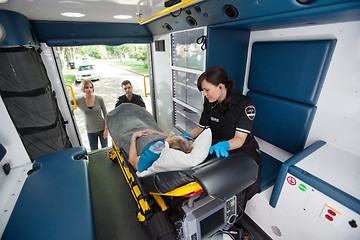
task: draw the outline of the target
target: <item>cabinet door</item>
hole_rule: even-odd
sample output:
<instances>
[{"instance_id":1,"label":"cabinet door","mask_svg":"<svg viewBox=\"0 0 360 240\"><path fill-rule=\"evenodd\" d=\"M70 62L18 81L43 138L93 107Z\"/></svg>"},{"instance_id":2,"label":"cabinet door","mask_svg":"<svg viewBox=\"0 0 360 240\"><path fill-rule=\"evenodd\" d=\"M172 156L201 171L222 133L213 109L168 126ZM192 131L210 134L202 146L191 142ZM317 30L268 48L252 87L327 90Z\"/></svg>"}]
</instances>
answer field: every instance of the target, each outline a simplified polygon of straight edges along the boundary
<instances>
[{"instance_id":1,"label":"cabinet door","mask_svg":"<svg viewBox=\"0 0 360 240\"><path fill-rule=\"evenodd\" d=\"M197 43L197 39L202 37L204 34L204 29L204 28L187 31L175 33L172 34L172 65L178 67L193 69L200 70L204 70L205 52L201 48L201 46Z\"/></svg>"},{"instance_id":2,"label":"cabinet door","mask_svg":"<svg viewBox=\"0 0 360 240\"><path fill-rule=\"evenodd\" d=\"M202 110L203 104L203 99L202 92L200 92L197 88L197 80L200 75L198 74L191 73L187 73L187 77L186 82L187 82L186 95L186 103L191 106L199 110Z\"/></svg>"},{"instance_id":3,"label":"cabinet door","mask_svg":"<svg viewBox=\"0 0 360 240\"><path fill-rule=\"evenodd\" d=\"M203 105L203 98L202 93L197 88L197 79L204 70L205 56L205 49L201 48L202 44L197 44L197 39L205 35L205 28L200 28L187 31L178 32L171 35L172 43L172 50L171 54L172 62L172 70L174 118L174 125L178 128L185 131L190 131L198 125Z\"/></svg>"},{"instance_id":4,"label":"cabinet door","mask_svg":"<svg viewBox=\"0 0 360 240\"><path fill-rule=\"evenodd\" d=\"M203 99L202 94L197 88L197 80L199 76L199 74L189 73L182 71L177 70L173 70L173 76L174 92L173 97L183 102L188 105L189 105L195 108L200 111L202 109Z\"/></svg>"},{"instance_id":5,"label":"cabinet door","mask_svg":"<svg viewBox=\"0 0 360 240\"><path fill-rule=\"evenodd\" d=\"M188 132L192 130L198 126L198 123L200 119L200 116L198 112L193 111L180 103L174 103L174 107L175 111L174 110L175 115L174 116L174 124L176 127Z\"/></svg>"}]
</instances>

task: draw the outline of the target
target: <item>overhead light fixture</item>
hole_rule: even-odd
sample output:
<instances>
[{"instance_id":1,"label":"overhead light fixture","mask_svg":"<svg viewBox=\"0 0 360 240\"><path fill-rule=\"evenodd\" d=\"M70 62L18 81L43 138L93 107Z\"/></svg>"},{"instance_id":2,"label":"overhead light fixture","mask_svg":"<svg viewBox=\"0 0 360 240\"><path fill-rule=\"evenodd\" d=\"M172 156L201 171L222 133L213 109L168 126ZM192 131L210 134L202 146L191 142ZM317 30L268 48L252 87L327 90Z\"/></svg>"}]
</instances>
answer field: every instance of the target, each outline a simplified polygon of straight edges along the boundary
<instances>
[{"instance_id":1,"label":"overhead light fixture","mask_svg":"<svg viewBox=\"0 0 360 240\"><path fill-rule=\"evenodd\" d=\"M5 39L6 35L6 33L5 29L1 23L0 24L0 42L1 42Z\"/></svg>"},{"instance_id":2,"label":"overhead light fixture","mask_svg":"<svg viewBox=\"0 0 360 240\"><path fill-rule=\"evenodd\" d=\"M9 1L7 0L0 0L0 4L3 3L7 3Z\"/></svg>"},{"instance_id":3,"label":"overhead light fixture","mask_svg":"<svg viewBox=\"0 0 360 240\"><path fill-rule=\"evenodd\" d=\"M85 15L85 14L73 12L65 12L60 14L63 16L68 17L72 17L77 18L86 16Z\"/></svg>"},{"instance_id":4,"label":"overhead light fixture","mask_svg":"<svg viewBox=\"0 0 360 240\"><path fill-rule=\"evenodd\" d=\"M116 15L114 16L113 17L113 18L118 19L124 20L134 18L130 15Z\"/></svg>"},{"instance_id":5,"label":"overhead light fixture","mask_svg":"<svg viewBox=\"0 0 360 240\"><path fill-rule=\"evenodd\" d=\"M63 7L71 9L79 9L85 6L85 4L81 2L73 1L59 1L58 4L62 7ZM30 1L35 1L33 0L32 0Z\"/></svg>"}]
</instances>

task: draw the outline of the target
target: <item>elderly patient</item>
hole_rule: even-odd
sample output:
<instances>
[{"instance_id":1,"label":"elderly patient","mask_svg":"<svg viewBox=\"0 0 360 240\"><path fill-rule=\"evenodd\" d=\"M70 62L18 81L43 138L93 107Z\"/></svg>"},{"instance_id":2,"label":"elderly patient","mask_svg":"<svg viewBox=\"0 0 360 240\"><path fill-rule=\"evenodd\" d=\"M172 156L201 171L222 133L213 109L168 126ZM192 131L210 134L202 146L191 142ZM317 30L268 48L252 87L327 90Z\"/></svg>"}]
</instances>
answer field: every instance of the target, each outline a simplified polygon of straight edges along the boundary
<instances>
[{"instance_id":1,"label":"elderly patient","mask_svg":"<svg viewBox=\"0 0 360 240\"><path fill-rule=\"evenodd\" d=\"M127 156L127 162L133 166L137 171L137 175L141 177L160 172L182 170L191 168L203 162L209 154L209 150L211 146L212 134L210 129L206 129L200 134L190 143L186 138L172 134L169 136L161 131L152 115L143 108L135 104L123 103L107 114L106 122L113 141L117 146L122 148Z\"/></svg>"},{"instance_id":2,"label":"elderly patient","mask_svg":"<svg viewBox=\"0 0 360 240\"><path fill-rule=\"evenodd\" d=\"M170 136L164 133L155 130L149 129L145 129L147 130L140 131L133 133L131 138L129 152L129 156L128 160L135 169L141 172L151 167L154 162L158 159L164 146L164 141L166 141L169 145L169 147L186 153L190 153L193 148L190 143L187 139L181 136L170 134ZM148 134L155 134L164 136L168 137L166 139L154 142L147 145L143 150L140 156L138 155L136 147L136 139L142 136L150 135Z\"/></svg>"}]
</instances>

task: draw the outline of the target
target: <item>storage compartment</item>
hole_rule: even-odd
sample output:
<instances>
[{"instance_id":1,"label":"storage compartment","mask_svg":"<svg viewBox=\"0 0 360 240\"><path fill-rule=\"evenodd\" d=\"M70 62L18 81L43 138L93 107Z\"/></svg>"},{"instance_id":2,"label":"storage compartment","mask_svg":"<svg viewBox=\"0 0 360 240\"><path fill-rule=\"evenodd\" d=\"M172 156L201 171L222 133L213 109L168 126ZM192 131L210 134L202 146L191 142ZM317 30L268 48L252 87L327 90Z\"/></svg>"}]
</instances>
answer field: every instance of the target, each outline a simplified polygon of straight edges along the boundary
<instances>
[{"instance_id":1,"label":"storage compartment","mask_svg":"<svg viewBox=\"0 0 360 240\"><path fill-rule=\"evenodd\" d=\"M204 63L205 59L205 55L203 50L198 46L197 41L198 38L204 35L204 28L194 30L174 33L172 35L172 65L178 67L188 68L192 69L203 70Z\"/></svg>"},{"instance_id":2,"label":"storage compartment","mask_svg":"<svg viewBox=\"0 0 360 240\"><path fill-rule=\"evenodd\" d=\"M174 125L179 128L187 132L192 130L193 129L198 126L198 123L200 119L200 117L199 113L195 112L179 103L175 103L175 112Z\"/></svg>"},{"instance_id":3,"label":"storage compartment","mask_svg":"<svg viewBox=\"0 0 360 240\"><path fill-rule=\"evenodd\" d=\"M172 46L172 50L171 54L172 60L172 74L174 113L174 125L178 128L185 131L189 131L198 126L199 121L204 99L201 92L197 89L197 80L205 68L205 49L202 49L202 45L197 43L198 38L205 36L205 27L188 31L178 32L171 34Z\"/></svg>"},{"instance_id":4,"label":"storage compartment","mask_svg":"<svg viewBox=\"0 0 360 240\"><path fill-rule=\"evenodd\" d=\"M173 70L174 93L173 97L184 102L185 103L199 110L202 109L203 99L202 93L197 89L197 80L199 76L199 74L192 73L188 73L183 71L175 70Z\"/></svg>"}]
</instances>

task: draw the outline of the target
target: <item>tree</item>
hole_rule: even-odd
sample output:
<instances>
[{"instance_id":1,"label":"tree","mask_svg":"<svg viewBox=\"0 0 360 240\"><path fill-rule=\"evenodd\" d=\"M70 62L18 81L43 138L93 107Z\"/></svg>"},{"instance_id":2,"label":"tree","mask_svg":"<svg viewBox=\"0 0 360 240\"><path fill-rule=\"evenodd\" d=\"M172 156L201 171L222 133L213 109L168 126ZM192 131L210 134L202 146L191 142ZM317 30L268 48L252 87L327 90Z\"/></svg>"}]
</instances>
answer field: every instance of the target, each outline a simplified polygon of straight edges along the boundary
<instances>
[{"instance_id":1,"label":"tree","mask_svg":"<svg viewBox=\"0 0 360 240\"><path fill-rule=\"evenodd\" d=\"M120 58L121 54L121 49L117 46L105 46L105 48L108 54L108 57L116 58Z\"/></svg>"},{"instance_id":2,"label":"tree","mask_svg":"<svg viewBox=\"0 0 360 240\"><path fill-rule=\"evenodd\" d=\"M76 62L76 59L81 59L85 56L89 56L98 59L105 59L110 57L122 59L127 59L131 58L144 63L148 62L147 61L147 46L144 44L126 44L118 46L89 46L67 47L57 47L55 48L60 58L60 61L64 69L68 66L70 62Z\"/></svg>"},{"instance_id":3,"label":"tree","mask_svg":"<svg viewBox=\"0 0 360 240\"><path fill-rule=\"evenodd\" d=\"M138 61L142 61L144 64L147 60L147 52L146 45L136 45L134 50L136 50L129 56L133 58L134 58Z\"/></svg>"},{"instance_id":4,"label":"tree","mask_svg":"<svg viewBox=\"0 0 360 240\"><path fill-rule=\"evenodd\" d=\"M64 55L65 56L64 52L65 54L65 48L63 47L56 47L55 50L56 51L59 58L59 61L61 66L63 70L66 70L66 64L67 66L65 59Z\"/></svg>"},{"instance_id":5,"label":"tree","mask_svg":"<svg viewBox=\"0 0 360 240\"><path fill-rule=\"evenodd\" d=\"M72 52L70 47L66 47L65 49L64 47L65 53L65 57L67 64L67 66L70 66L70 62L74 62L74 60Z\"/></svg>"}]
</instances>

